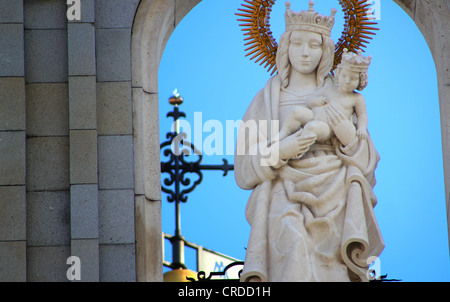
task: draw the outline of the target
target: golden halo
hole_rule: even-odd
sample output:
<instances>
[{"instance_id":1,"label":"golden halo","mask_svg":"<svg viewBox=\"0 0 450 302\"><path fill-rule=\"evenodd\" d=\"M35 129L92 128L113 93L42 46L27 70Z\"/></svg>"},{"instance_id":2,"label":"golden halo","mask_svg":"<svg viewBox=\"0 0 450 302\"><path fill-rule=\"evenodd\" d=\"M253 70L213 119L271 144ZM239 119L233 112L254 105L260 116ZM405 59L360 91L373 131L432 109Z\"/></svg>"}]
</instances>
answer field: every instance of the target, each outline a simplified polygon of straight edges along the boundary
<instances>
[{"instance_id":1,"label":"golden halo","mask_svg":"<svg viewBox=\"0 0 450 302\"><path fill-rule=\"evenodd\" d=\"M241 30L246 32L245 46L250 46L244 50L247 52L246 56L252 55L251 60L256 58L255 63L261 61L260 65L265 64L264 68L268 67L268 71L272 70L271 75L273 75L277 69L276 64L276 54L278 45L270 30L270 15L272 7L276 0L243 0L247 4L242 4L243 8L239 8L240 13L236 13L237 16L243 17L243 19L238 19L239 22L244 22L239 26L246 27ZM370 4L365 0L338 0L344 13L345 25L341 36L335 46L335 55L332 73L340 62L345 48L352 52L355 52L362 47L366 48L366 44L370 42L367 40L373 38L367 35L375 35L374 31L379 29L372 26L378 24L367 17Z\"/></svg>"}]
</instances>

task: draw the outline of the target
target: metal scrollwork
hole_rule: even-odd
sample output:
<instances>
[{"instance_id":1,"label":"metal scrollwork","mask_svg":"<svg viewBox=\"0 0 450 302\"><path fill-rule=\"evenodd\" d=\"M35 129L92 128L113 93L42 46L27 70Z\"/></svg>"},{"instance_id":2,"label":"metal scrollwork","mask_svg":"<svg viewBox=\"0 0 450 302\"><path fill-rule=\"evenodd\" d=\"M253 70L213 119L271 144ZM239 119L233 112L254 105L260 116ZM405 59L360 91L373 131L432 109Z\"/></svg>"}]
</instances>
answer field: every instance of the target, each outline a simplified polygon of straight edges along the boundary
<instances>
[{"instance_id":1,"label":"metal scrollwork","mask_svg":"<svg viewBox=\"0 0 450 302\"><path fill-rule=\"evenodd\" d=\"M197 185L201 183L203 176L200 170L198 169L202 160L202 155L196 154L190 155L186 155L186 149L178 155L174 154L172 148L174 139L179 136L184 134L168 133L167 136L168 140L161 145L161 150L163 150L163 155L169 159L165 162L161 162L161 172L169 175L163 180L162 191L168 194L167 199L170 203L178 200L181 202L187 202L187 194L193 191ZM194 181L185 174L192 173L197 175L197 179ZM188 161L186 157L192 157L197 155L198 159L194 161ZM190 144L192 151L195 151L194 146ZM175 192L172 188L175 183ZM179 142L183 145L183 139Z\"/></svg>"},{"instance_id":2,"label":"metal scrollwork","mask_svg":"<svg viewBox=\"0 0 450 302\"><path fill-rule=\"evenodd\" d=\"M202 182L203 178L202 170L220 170L224 171L223 176L227 176L228 172L234 170L234 166L229 164L225 158L222 165L201 165L203 157L201 153L197 150L193 144L185 140L187 134L183 133L177 133L176 128L174 132L170 132L166 134L167 141L163 142L160 146L163 156L167 158L167 161L161 161L161 172L169 175L162 181L162 191L168 194L167 201L172 202L177 201L186 203L187 199L187 194L191 192ZM179 111L179 107L175 106L173 111L168 113L166 117L173 117L176 123L180 117L186 117L185 113ZM190 177L194 173L196 180ZM190 160L196 158L195 160Z\"/></svg>"},{"instance_id":3,"label":"metal scrollwork","mask_svg":"<svg viewBox=\"0 0 450 302\"><path fill-rule=\"evenodd\" d=\"M206 278L206 273L203 271L198 272L197 276L197 280L193 279L195 278L187 277L188 282L189 281L194 282L217 281L221 281L220 280L229 282L232 281L239 281L239 279L220 279L221 280L213 279L211 278L215 277L224 277L227 273L227 271L233 267L238 266L243 266L245 262L238 261L240 262L234 262L225 267L225 269L221 272L211 272L209 276L207 277ZM240 278L242 272L242 268L238 274L239 278Z\"/></svg>"},{"instance_id":4,"label":"metal scrollwork","mask_svg":"<svg viewBox=\"0 0 450 302\"><path fill-rule=\"evenodd\" d=\"M178 106L183 103L183 99L175 89L173 96L169 99L169 103L175 106L173 110L166 115L174 119L174 129L166 134L167 140L160 145L162 156L166 158L161 160L161 173L167 173L162 182L161 188L162 192L168 194L167 201L175 203L175 234L171 238L173 256L173 260L170 265L173 269L186 268L184 261L184 246L186 242L181 233L180 202L187 203L187 194L191 192L202 182L203 178L202 170L223 170L225 177L229 171L234 170L234 165L229 165L227 161L223 158L223 165L202 165L201 163L203 158L201 152L198 151L193 144L186 140L186 133L180 133L179 126L179 117L186 117L185 113L179 111ZM195 178L190 177L194 174Z\"/></svg>"}]
</instances>

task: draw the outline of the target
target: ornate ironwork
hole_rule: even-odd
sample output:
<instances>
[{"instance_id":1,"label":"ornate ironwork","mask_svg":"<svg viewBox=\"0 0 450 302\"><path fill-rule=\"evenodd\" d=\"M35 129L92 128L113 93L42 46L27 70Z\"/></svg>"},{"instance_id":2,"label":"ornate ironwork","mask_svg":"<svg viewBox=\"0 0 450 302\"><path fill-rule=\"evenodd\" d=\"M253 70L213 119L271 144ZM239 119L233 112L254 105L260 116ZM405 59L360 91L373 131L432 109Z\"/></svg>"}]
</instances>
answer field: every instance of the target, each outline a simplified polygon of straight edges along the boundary
<instances>
[{"instance_id":1,"label":"ornate ironwork","mask_svg":"<svg viewBox=\"0 0 450 302\"><path fill-rule=\"evenodd\" d=\"M191 192L202 182L203 178L202 170L221 170L224 172L223 176L227 176L228 172L234 170L234 165L230 165L225 158L222 165L205 165L201 164L203 157L193 144L185 140L185 133L177 133L176 128L174 132L168 132L166 135L167 141L162 143L160 146L164 156L169 158L166 162L161 161L161 172L170 174L164 179L162 187L163 192L170 195L166 199L170 202L178 201L183 202L187 202L187 194ZM173 111L168 113L166 117L173 117L175 123L181 117L186 117L185 112L180 112L176 105ZM197 179L193 181L188 177L187 173L192 173L197 175ZM180 145L189 146L191 150L183 149L179 149ZM192 162L187 159L195 155L198 158ZM172 149L176 149L174 154ZM172 185L175 185L174 190Z\"/></svg>"},{"instance_id":2,"label":"ornate ironwork","mask_svg":"<svg viewBox=\"0 0 450 302\"><path fill-rule=\"evenodd\" d=\"M234 262L226 266L224 270L221 272L211 272L209 276L207 277L206 278L206 273L203 271L198 272L196 281L194 278L187 277L187 280L192 282L219 281L224 281L228 282L239 281L239 279L211 279L214 277L222 277L226 276L228 270L236 266L243 266L244 262L240 261L238 262ZM241 269L238 274L239 278L241 276L242 270L243 269Z\"/></svg>"},{"instance_id":3,"label":"ornate ironwork","mask_svg":"<svg viewBox=\"0 0 450 302\"><path fill-rule=\"evenodd\" d=\"M174 131L166 133L167 140L160 145L163 155L167 158L167 161L161 161L161 173L166 173L169 175L163 181L161 187L162 191L168 194L167 200L170 202L175 202L175 215L176 219L175 234L170 240L172 244L173 252L173 261L170 266L174 269L179 268L186 268L184 261L184 247L185 241L181 233L180 202L187 203L187 194L191 192L200 184L203 179L202 170L220 170L224 171L224 176L228 175L228 171L234 170L234 165L229 165L225 158L222 165L202 165L201 163L203 158L201 153L197 150L193 144L186 140L186 133L179 133L179 123L178 121L180 117L187 117L184 112L179 111L178 105L183 104L183 99L175 89L173 96L169 99L169 103L175 106L173 110L166 115L174 119ZM197 179L193 180L188 177L192 174L196 174ZM190 162L188 159L194 156L198 158ZM180 145L189 147L189 149L180 149Z\"/></svg>"},{"instance_id":4,"label":"ornate ironwork","mask_svg":"<svg viewBox=\"0 0 450 302\"><path fill-rule=\"evenodd\" d=\"M377 279L371 280L368 281L373 282L400 282L403 280L399 279L387 279L388 274L386 274L381 276Z\"/></svg>"}]
</instances>

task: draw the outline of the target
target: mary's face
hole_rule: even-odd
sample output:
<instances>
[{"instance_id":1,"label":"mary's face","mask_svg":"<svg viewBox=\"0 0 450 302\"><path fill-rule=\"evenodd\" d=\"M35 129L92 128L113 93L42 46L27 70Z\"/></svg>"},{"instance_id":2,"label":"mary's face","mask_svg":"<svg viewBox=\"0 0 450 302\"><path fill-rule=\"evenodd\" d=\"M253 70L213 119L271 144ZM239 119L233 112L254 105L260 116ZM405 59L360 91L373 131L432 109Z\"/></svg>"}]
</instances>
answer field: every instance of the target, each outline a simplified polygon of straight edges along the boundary
<instances>
[{"instance_id":1,"label":"mary's face","mask_svg":"<svg viewBox=\"0 0 450 302\"><path fill-rule=\"evenodd\" d=\"M291 35L290 41L289 52L289 58L292 68L297 71L303 74L310 74L316 70L319 64L322 57L323 52L322 47L322 36L318 33L303 31L294 31Z\"/></svg>"}]
</instances>

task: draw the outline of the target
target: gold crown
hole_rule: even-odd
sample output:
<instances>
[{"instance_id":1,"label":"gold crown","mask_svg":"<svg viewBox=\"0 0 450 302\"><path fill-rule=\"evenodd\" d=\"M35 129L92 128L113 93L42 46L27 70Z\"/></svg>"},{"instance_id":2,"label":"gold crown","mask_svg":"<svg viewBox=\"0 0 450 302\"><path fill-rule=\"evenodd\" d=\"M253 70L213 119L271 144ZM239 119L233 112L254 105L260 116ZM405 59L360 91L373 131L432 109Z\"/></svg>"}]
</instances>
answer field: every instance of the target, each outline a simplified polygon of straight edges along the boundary
<instances>
[{"instance_id":1,"label":"gold crown","mask_svg":"<svg viewBox=\"0 0 450 302\"><path fill-rule=\"evenodd\" d=\"M349 70L362 73L363 72L367 72L372 59L372 56L370 56L364 57L361 50L358 50L358 54L350 52L349 53L347 49L344 49L344 53L342 56L342 61L340 65L342 65L339 67L345 68Z\"/></svg>"},{"instance_id":2,"label":"gold crown","mask_svg":"<svg viewBox=\"0 0 450 302\"><path fill-rule=\"evenodd\" d=\"M331 16L325 16L318 13L314 11L314 1L309 1L309 7L308 11L294 12L290 9L291 4L288 0L286 3L286 12L285 16L286 24L286 31L299 30L309 31L330 36L335 20L335 15L337 11L334 7L331 11Z\"/></svg>"}]
</instances>

